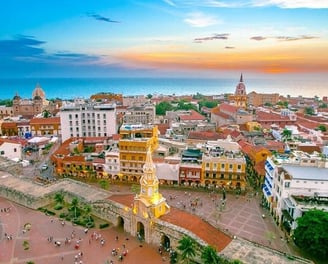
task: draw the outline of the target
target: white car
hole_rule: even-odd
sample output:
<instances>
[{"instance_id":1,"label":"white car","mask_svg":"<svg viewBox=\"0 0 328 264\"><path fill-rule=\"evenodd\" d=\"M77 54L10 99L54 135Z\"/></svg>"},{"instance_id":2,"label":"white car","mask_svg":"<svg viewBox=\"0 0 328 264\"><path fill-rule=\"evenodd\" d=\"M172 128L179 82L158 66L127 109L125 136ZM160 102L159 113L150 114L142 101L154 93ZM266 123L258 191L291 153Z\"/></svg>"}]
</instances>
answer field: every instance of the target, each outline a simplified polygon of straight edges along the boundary
<instances>
[{"instance_id":1,"label":"white car","mask_svg":"<svg viewBox=\"0 0 328 264\"><path fill-rule=\"evenodd\" d=\"M42 172L43 170L47 170L48 169L48 165L47 164L43 164L41 167Z\"/></svg>"}]
</instances>

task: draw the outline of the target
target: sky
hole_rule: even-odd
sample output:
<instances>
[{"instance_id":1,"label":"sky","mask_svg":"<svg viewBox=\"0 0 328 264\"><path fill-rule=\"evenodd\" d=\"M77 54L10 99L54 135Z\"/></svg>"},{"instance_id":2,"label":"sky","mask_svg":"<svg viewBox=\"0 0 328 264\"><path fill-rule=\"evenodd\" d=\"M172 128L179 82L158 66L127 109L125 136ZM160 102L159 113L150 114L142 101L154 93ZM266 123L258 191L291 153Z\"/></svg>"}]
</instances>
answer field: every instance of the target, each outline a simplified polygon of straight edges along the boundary
<instances>
[{"instance_id":1,"label":"sky","mask_svg":"<svg viewBox=\"0 0 328 264\"><path fill-rule=\"evenodd\" d=\"M92 1L70 0L11 0L0 2L0 78L47 77L218 77L237 77L242 72L255 77L263 77L288 78L292 76L327 79L328 67L328 0L146 0L100 0Z\"/></svg>"}]
</instances>

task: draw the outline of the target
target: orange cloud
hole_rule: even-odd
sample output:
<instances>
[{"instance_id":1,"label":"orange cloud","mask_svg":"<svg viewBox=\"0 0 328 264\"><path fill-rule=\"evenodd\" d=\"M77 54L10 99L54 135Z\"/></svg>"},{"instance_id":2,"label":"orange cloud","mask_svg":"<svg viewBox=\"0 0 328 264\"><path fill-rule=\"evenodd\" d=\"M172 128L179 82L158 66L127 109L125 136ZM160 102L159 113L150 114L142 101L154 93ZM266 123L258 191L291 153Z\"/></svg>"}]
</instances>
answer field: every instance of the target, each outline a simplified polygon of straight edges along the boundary
<instances>
[{"instance_id":1,"label":"orange cloud","mask_svg":"<svg viewBox=\"0 0 328 264\"><path fill-rule=\"evenodd\" d=\"M237 51L238 47L220 52L159 52L127 53L117 56L118 59L136 67L140 66L145 67L169 69L189 70L248 70L263 73L277 74L281 73L314 72L328 72L328 55L326 55L325 49L321 47L312 48L306 47L295 47L289 46L289 47L273 49L260 49L248 51Z\"/></svg>"}]
</instances>

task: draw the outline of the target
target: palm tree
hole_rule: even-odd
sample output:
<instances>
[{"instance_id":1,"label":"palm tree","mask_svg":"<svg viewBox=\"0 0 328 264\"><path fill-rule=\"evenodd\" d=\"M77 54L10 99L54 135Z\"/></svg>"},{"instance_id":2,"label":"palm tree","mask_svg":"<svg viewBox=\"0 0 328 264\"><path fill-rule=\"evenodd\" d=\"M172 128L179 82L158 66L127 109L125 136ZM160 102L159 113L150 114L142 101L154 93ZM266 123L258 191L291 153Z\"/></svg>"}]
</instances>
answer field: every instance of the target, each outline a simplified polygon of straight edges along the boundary
<instances>
[{"instance_id":1,"label":"palm tree","mask_svg":"<svg viewBox=\"0 0 328 264\"><path fill-rule=\"evenodd\" d=\"M291 140L292 132L291 130L285 129L282 131L282 137L284 141L285 142Z\"/></svg>"},{"instance_id":2,"label":"palm tree","mask_svg":"<svg viewBox=\"0 0 328 264\"><path fill-rule=\"evenodd\" d=\"M201 254L201 259L202 259L204 264L219 264L220 262L220 258L217 254L217 251L212 246L208 245L209 246L204 247Z\"/></svg>"},{"instance_id":3,"label":"palm tree","mask_svg":"<svg viewBox=\"0 0 328 264\"><path fill-rule=\"evenodd\" d=\"M179 239L179 244L177 248L180 251L182 260L185 263L190 263L191 259L192 258L196 255L195 248L196 243L195 240L188 236L184 236L180 241Z\"/></svg>"},{"instance_id":4,"label":"palm tree","mask_svg":"<svg viewBox=\"0 0 328 264\"><path fill-rule=\"evenodd\" d=\"M91 215L92 207L88 204L87 203L84 207L84 210L88 217L88 222L91 222Z\"/></svg>"},{"instance_id":5,"label":"palm tree","mask_svg":"<svg viewBox=\"0 0 328 264\"><path fill-rule=\"evenodd\" d=\"M64 203L64 196L62 192L57 192L54 197L55 202L61 205Z\"/></svg>"},{"instance_id":6,"label":"palm tree","mask_svg":"<svg viewBox=\"0 0 328 264\"><path fill-rule=\"evenodd\" d=\"M71 202L71 205L74 210L74 216L75 218L77 217L76 213L77 215L77 210L79 203L79 202L78 198L74 197Z\"/></svg>"}]
</instances>

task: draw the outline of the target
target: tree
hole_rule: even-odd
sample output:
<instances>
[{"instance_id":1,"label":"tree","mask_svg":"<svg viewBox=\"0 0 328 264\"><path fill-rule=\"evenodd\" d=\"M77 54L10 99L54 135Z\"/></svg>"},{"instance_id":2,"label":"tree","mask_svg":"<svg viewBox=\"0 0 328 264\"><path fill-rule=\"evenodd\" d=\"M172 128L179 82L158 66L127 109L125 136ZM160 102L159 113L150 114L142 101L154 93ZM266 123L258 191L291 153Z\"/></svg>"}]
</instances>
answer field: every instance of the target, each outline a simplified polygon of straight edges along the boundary
<instances>
[{"instance_id":1,"label":"tree","mask_svg":"<svg viewBox=\"0 0 328 264\"><path fill-rule=\"evenodd\" d=\"M315 113L313 107L305 107L304 109L304 113L307 115L314 115Z\"/></svg>"},{"instance_id":2,"label":"tree","mask_svg":"<svg viewBox=\"0 0 328 264\"><path fill-rule=\"evenodd\" d=\"M302 249L306 251L313 256L322 259L328 259L328 212L320 211L322 210L313 209L308 211L301 217L297 219L297 227L294 232L294 239L296 244Z\"/></svg>"},{"instance_id":3,"label":"tree","mask_svg":"<svg viewBox=\"0 0 328 264\"><path fill-rule=\"evenodd\" d=\"M109 184L108 180L103 180L105 179L101 180L97 183L101 186L100 187L106 190L108 190L109 186Z\"/></svg>"},{"instance_id":4,"label":"tree","mask_svg":"<svg viewBox=\"0 0 328 264\"><path fill-rule=\"evenodd\" d=\"M284 129L282 132L282 135L283 141L289 141L291 140L292 132L292 131L288 129Z\"/></svg>"},{"instance_id":5,"label":"tree","mask_svg":"<svg viewBox=\"0 0 328 264\"><path fill-rule=\"evenodd\" d=\"M91 222L91 217L92 207L88 204L87 203L84 207L84 210L88 217L88 222Z\"/></svg>"},{"instance_id":6,"label":"tree","mask_svg":"<svg viewBox=\"0 0 328 264\"><path fill-rule=\"evenodd\" d=\"M57 192L54 197L55 202L58 204L62 205L64 202L64 196L61 192Z\"/></svg>"},{"instance_id":7,"label":"tree","mask_svg":"<svg viewBox=\"0 0 328 264\"><path fill-rule=\"evenodd\" d=\"M74 216L76 219L77 215L77 210L79 203L79 199L75 197L74 197L71 202L71 205L74 210Z\"/></svg>"},{"instance_id":8,"label":"tree","mask_svg":"<svg viewBox=\"0 0 328 264\"><path fill-rule=\"evenodd\" d=\"M47 110L44 110L42 113L42 117L44 118L48 118L51 117L51 113Z\"/></svg>"},{"instance_id":9,"label":"tree","mask_svg":"<svg viewBox=\"0 0 328 264\"><path fill-rule=\"evenodd\" d=\"M184 236L180 241L179 239L179 244L177 248L180 252L181 254L181 258L184 264L185 263L190 263L191 259L192 258L196 255L195 248L196 243L195 240L188 236Z\"/></svg>"},{"instance_id":10,"label":"tree","mask_svg":"<svg viewBox=\"0 0 328 264\"><path fill-rule=\"evenodd\" d=\"M209 245L205 247L204 247L201 254L201 259L202 259L204 264L219 264L220 262L220 257L218 255L216 249Z\"/></svg>"},{"instance_id":11,"label":"tree","mask_svg":"<svg viewBox=\"0 0 328 264\"><path fill-rule=\"evenodd\" d=\"M156 115L165 115L166 113L166 111L170 111L173 110L173 106L169 102L163 101L156 105Z\"/></svg>"},{"instance_id":12,"label":"tree","mask_svg":"<svg viewBox=\"0 0 328 264\"><path fill-rule=\"evenodd\" d=\"M176 251L171 251L170 254L170 264L176 264L178 260L178 255Z\"/></svg>"},{"instance_id":13,"label":"tree","mask_svg":"<svg viewBox=\"0 0 328 264\"><path fill-rule=\"evenodd\" d=\"M318 129L322 132L326 132L327 130L326 126L324 124L320 124L318 127Z\"/></svg>"}]
</instances>

